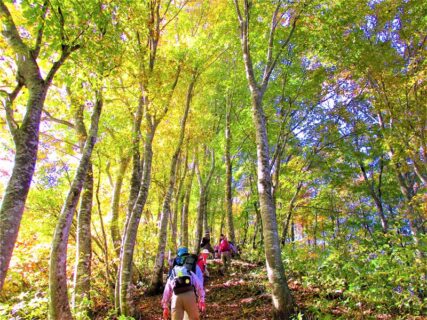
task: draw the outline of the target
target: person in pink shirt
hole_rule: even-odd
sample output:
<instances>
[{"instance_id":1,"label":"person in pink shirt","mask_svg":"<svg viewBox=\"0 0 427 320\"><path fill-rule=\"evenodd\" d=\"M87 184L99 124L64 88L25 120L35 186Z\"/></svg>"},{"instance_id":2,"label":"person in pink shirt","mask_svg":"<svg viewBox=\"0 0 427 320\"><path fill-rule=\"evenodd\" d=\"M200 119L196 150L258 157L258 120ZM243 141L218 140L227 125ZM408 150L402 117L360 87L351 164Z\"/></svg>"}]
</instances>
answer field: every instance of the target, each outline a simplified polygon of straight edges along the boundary
<instances>
[{"instance_id":1,"label":"person in pink shirt","mask_svg":"<svg viewBox=\"0 0 427 320\"><path fill-rule=\"evenodd\" d=\"M220 236L219 251L221 258L223 266L221 270L222 275L223 274L227 273L229 266L231 263L231 249L227 239L222 233Z\"/></svg>"},{"instance_id":2,"label":"person in pink shirt","mask_svg":"<svg viewBox=\"0 0 427 320\"><path fill-rule=\"evenodd\" d=\"M163 309L163 317L165 320L169 319L169 303L171 303L171 311L172 320L182 320L184 317L184 312L186 312L190 320L199 320L199 310L204 313L205 309L205 294L202 281L199 278L193 271L184 269L184 266L176 266L172 271L167 281L161 302ZM184 285L180 282L184 279Z\"/></svg>"}]
</instances>

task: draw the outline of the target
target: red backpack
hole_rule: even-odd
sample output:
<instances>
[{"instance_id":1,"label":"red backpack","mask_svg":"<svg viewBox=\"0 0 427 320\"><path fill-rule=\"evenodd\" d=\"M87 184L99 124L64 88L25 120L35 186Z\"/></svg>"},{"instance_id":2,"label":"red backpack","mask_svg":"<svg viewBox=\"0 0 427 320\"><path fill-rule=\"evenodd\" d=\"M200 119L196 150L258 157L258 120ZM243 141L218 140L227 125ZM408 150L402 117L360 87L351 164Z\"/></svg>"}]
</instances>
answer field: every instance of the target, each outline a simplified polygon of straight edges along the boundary
<instances>
[{"instance_id":1,"label":"red backpack","mask_svg":"<svg viewBox=\"0 0 427 320\"><path fill-rule=\"evenodd\" d=\"M201 257L200 256L198 261L197 264L200 268L203 274L204 274L206 265L204 259Z\"/></svg>"},{"instance_id":2,"label":"red backpack","mask_svg":"<svg viewBox=\"0 0 427 320\"><path fill-rule=\"evenodd\" d=\"M220 244L220 250L221 252L230 251L230 247L228 241L225 239L223 239Z\"/></svg>"}]
</instances>

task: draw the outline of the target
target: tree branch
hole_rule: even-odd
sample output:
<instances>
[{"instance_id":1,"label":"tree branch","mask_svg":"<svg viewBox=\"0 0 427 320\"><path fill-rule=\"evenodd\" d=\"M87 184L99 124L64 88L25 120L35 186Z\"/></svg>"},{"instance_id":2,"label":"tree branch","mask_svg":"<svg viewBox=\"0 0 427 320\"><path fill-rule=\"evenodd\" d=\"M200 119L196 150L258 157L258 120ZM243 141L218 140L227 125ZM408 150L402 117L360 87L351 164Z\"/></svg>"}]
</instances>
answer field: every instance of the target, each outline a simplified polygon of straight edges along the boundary
<instances>
[{"instance_id":1,"label":"tree branch","mask_svg":"<svg viewBox=\"0 0 427 320\"><path fill-rule=\"evenodd\" d=\"M189 1L190 0L186 0L183 4L178 10L179 11L170 18L172 19L170 19L164 24L160 30L161 31L163 31L169 23L173 21L179 14ZM161 19L162 20L163 20L169 8L170 2L171 2L170 0L165 11Z\"/></svg>"},{"instance_id":2,"label":"tree branch","mask_svg":"<svg viewBox=\"0 0 427 320\"><path fill-rule=\"evenodd\" d=\"M77 45L70 47L66 46L68 45L64 45L62 46L63 50L61 56L58 60L54 62L49 72L46 77L45 82L45 83L48 87L51 83L56 73L63 64L67 58L71 55L71 53L79 49L81 45Z\"/></svg>"},{"instance_id":3,"label":"tree branch","mask_svg":"<svg viewBox=\"0 0 427 320\"><path fill-rule=\"evenodd\" d=\"M54 122L65 125L66 126L70 128L75 128L75 125L72 123L68 121L56 118L52 116L49 112L44 109L43 108L43 112L47 117L47 118Z\"/></svg>"},{"instance_id":4,"label":"tree branch","mask_svg":"<svg viewBox=\"0 0 427 320\"><path fill-rule=\"evenodd\" d=\"M0 18L2 21L2 33L8 43L13 49L17 53L24 56L29 57L29 47L25 44L20 36L12 17L9 10L2 0L0 0Z\"/></svg>"},{"instance_id":5,"label":"tree branch","mask_svg":"<svg viewBox=\"0 0 427 320\"><path fill-rule=\"evenodd\" d=\"M269 66L267 64L265 71L262 81L261 86L263 92L266 90L271 74L275 67L279 59L282 54L284 49L286 48L290 41L292 37L296 27L296 23L299 17L299 14L294 20L292 26L292 28L287 38L283 43L276 55L274 59Z\"/></svg>"},{"instance_id":6,"label":"tree branch","mask_svg":"<svg viewBox=\"0 0 427 320\"><path fill-rule=\"evenodd\" d=\"M41 25L38 30L37 35L35 46L33 50L32 51L32 55L34 59L37 59L38 56L40 51L42 38L43 36L44 29L48 6L48 0L45 0L43 4L42 11L42 18Z\"/></svg>"},{"instance_id":7,"label":"tree branch","mask_svg":"<svg viewBox=\"0 0 427 320\"><path fill-rule=\"evenodd\" d=\"M7 93L5 90L0 91L6 95L6 101L4 102L4 106L6 113L6 121L8 125L10 131L14 139L16 138L16 132L19 128L19 127L14 118L14 114L12 106L14 101L18 95L23 86L23 84L22 83L18 83L14 90L10 93Z\"/></svg>"}]
</instances>

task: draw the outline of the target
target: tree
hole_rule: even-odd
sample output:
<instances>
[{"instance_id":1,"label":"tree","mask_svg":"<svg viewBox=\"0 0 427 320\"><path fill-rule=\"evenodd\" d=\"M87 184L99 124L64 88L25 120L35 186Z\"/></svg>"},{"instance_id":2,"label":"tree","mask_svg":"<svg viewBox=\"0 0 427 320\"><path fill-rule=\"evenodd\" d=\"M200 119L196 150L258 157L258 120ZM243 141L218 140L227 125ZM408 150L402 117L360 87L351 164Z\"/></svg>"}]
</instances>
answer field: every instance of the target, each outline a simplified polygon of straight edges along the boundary
<instances>
[{"instance_id":1,"label":"tree","mask_svg":"<svg viewBox=\"0 0 427 320\"><path fill-rule=\"evenodd\" d=\"M80 48L80 34L74 39L64 38L65 26L64 17L59 5L55 17L59 17L59 21L52 17L52 13L48 14L48 1L45 1L42 7L35 10L40 20L37 28L36 41L33 47L29 46L20 35L8 8L3 1L0 1L0 16L2 23L2 33L16 57L15 62L17 66L17 71L16 75L17 81L15 88L9 93L4 91L5 99L6 119L14 141L16 151L13 172L7 185L0 210L0 220L2 225L0 231L0 246L2 254L0 256L0 290L3 286L6 274L18 234L26 200L35 168L38 148L40 120L46 95L56 73L74 51ZM37 62L41 50L46 22L56 26L61 31L52 38L47 40L54 44L60 44L60 56L52 65L45 78L42 77L40 68ZM13 103L24 86L28 89L26 112L20 127L14 117Z\"/></svg>"},{"instance_id":2,"label":"tree","mask_svg":"<svg viewBox=\"0 0 427 320\"><path fill-rule=\"evenodd\" d=\"M199 186L199 202L197 210L197 215L194 244L193 247L193 252L198 253L200 250L200 244L202 239L203 227L203 221L206 217L207 211L208 191L211 181L215 167L215 155L214 151L210 151L211 154L210 168L205 177L200 169L200 163L196 160L195 168L198 180ZM206 149L206 153L210 152ZM205 230L206 233L208 230Z\"/></svg>"},{"instance_id":3,"label":"tree","mask_svg":"<svg viewBox=\"0 0 427 320\"><path fill-rule=\"evenodd\" d=\"M171 210L170 205L176 180L176 169L179 155L181 152L182 145L184 141L185 130L188 116L190 110L191 102L194 93L194 89L198 76L197 71L194 71L191 78L187 91L186 102L184 112L180 122L180 131L178 141L171 161L170 168L169 181L162 207L160 222L159 238L158 249L153 273L151 281L151 285L149 292L158 294L163 286L163 274L164 258L167 239L167 229L169 217L171 214Z\"/></svg>"},{"instance_id":4,"label":"tree","mask_svg":"<svg viewBox=\"0 0 427 320\"><path fill-rule=\"evenodd\" d=\"M289 44L295 29L298 16L293 16L293 21L286 39L282 40L275 56L273 56L274 40L278 26L286 12L284 5L279 1L272 14L267 47L267 58L263 72L261 84L257 82L252 59L252 53L249 43L250 6L247 0L241 5L238 0L234 1L238 19L243 56L248 84L251 93L252 111L254 124L256 133L258 190L265 245L266 264L269 281L272 286L273 310L273 319L289 319L294 312L294 303L288 287L282 260L277 226L276 211L272 195L272 180L270 170L269 146L266 121L262 101L273 71L284 49Z\"/></svg>"},{"instance_id":5,"label":"tree","mask_svg":"<svg viewBox=\"0 0 427 320\"><path fill-rule=\"evenodd\" d=\"M68 239L73 217L87 173L90 163L91 154L96 141L98 130L98 125L103 104L101 90L96 93L96 105L91 120L91 125L88 138L86 140L82 156L79 163L76 174L65 201L56 227L51 249L49 275L49 291L50 295L49 310L49 317L52 319L72 319L68 298L66 269L67 261L67 253Z\"/></svg>"},{"instance_id":6,"label":"tree","mask_svg":"<svg viewBox=\"0 0 427 320\"><path fill-rule=\"evenodd\" d=\"M236 244L236 240L235 236L233 219L232 204L232 163L230 154L231 142L231 111L233 102L231 97L229 95L227 100L226 98L226 113L225 120L226 118L225 131L225 140L226 138L225 147L225 154L226 176L226 189L225 193L226 201L225 200L227 222L228 230L228 237L230 241Z\"/></svg>"}]
</instances>

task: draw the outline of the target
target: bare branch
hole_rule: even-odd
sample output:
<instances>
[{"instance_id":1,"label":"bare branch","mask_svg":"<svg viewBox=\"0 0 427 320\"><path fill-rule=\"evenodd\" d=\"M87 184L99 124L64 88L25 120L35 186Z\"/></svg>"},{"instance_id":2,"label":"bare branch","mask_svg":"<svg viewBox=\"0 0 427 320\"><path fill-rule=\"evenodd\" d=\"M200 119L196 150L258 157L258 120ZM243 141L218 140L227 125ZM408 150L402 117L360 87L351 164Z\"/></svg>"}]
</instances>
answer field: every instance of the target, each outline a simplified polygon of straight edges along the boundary
<instances>
[{"instance_id":1,"label":"bare branch","mask_svg":"<svg viewBox=\"0 0 427 320\"><path fill-rule=\"evenodd\" d=\"M37 59L38 56L40 51L42 38L43 36L44 29L48 6L48 0L44 0L46 1L43 3L42 11L42 15L41 17L42 19L40 27L39 25L36 41L35 46L33 50L32 49L32 54L34 59Z\"/></svg>"},{"instance_id":2,"label":"bare branch","mask_svg":"<svg viewBox=\"0 0 427 320\"><path fill-rule=\"evenodd\" d=\"M58 6L59 21L60 25L60 34L63 47L64 46L66 42L65 27L65 19L60 6Z\"/></svg>"},{"instance_id":3,"label":"bare branch","mask_svg":"<svg viewBox=\"0 0 427 320\"><path fill-rule=\"evenodd\" d=\"M282 44L274 59L272 60L270 65L266 67L265 73L264 73L261 86L263 92L266 90L271 74L275 67L284 50L288 45L292 37L296 27L296 23L299 17L298 15L294 20L292 24L292 28L287 38Z\"/></svg>"},{"instance_id":4,"label":"bare branch","mask_svg":"<svg viewBox=\"0 0 427 320\"><path fill-rule=\"evenodd\" d=\"M163 31L170 22L174 21L179 14L189 1L190 0L186 0L183 4L178 10L163 26L160 30L161 31ZM165 11L161 19L162 20L163 20L168 10L170 4L170 0Z\"/></svg>"},{"instance_id":5,"label":"bare branch","mask_svg":"<svg viewBox=\"0 0 427 320\"><path fill-rule=\"evenodd\" d=\"M277 16L282 3L279 1L274 12L272 16L270 30L268 43L267 54L266 66L265 66L263 78L264 80L267 76L267 72L268 72L273 61L272 60L274 44L274 39L277 23Z\"/></svg>"},{"instance_id":6,"label":"bare branch","mask_svg":"<svg viewBox=\"0 0 427 320\"><path fill-rule=\"evenodd\" d=\"M47 117L48 119L56 123L65 125L66 126L70 128L75 128L75 125L72 123L68 121L56 118L52 116L49 112L44 109L43 108L43 112Z\"/></svg>"},{"instance_id":7,"label":"bare branch","mask_svg":"<svg viewBox=\"0 0 427 320\"><path fill-rule=\"evenodd\" d=\"M181 72L181 64L179 64L177 69L174 82L173 83L164 107L162 114L158 117L157 121L159 121L167 114L169 107L171 101L177 85L178 83Z\"/></svg>"},{"instance_id":8,"label":"bare branch","mask_svg":"<svg viewBox=\"0 0 427 320\"><path fill-rule=\"evenodd\" d=\"M81 45L76 45L72 47L70 47L63 45L63 50L61 56L58 60L54 62L45 80L45 84L48 86L50 85L56 73L66 60L71 54L73 52L79 49Z\"/></svg>"},{"instance_id":9,"label":"bare branch","mask_svg":"<svg viewBox=\"0 0 427 320\"><path fill-rule=\"evenodd\" d=\"M238 4L238 0L234 0L234 2L239 23L241 25L243 24L243 20L241 12L239 2Z\"/></svg>"},{"instance_id":10,"label":"bare branch","mask_svg":"<svg viewBox=\"0 0 427 320\"><path fill-rule=\"evenodd\" d=\"M22 83L18 83L15 88L11 93L7 93L5 90L0 91L6 95L4 106L6 113L6 121L8 125L10 131L14 139L15 139L16 135L16 130L20 129L14 118L14 114L12 106L14 101L18 95L23 86L23 84Z\"/></svg>"}]
</instances>

